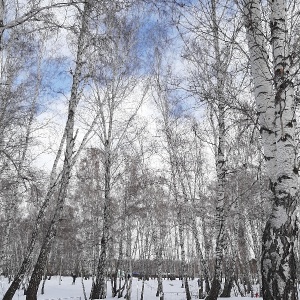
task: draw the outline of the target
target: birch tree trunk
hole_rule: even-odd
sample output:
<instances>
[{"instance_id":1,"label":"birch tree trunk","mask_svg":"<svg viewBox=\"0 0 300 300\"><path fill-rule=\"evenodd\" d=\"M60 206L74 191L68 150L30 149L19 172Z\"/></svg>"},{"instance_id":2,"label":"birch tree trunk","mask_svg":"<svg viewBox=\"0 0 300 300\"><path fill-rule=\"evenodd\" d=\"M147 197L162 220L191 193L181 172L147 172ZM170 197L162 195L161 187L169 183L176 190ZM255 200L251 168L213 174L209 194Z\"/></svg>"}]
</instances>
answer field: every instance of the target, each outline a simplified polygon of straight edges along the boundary
<instances>
[{"instance_id":1,"label":"birch tree trunk","mask_svg":"<svg viewBox=\"0 0 300 300\"><path fill-rule=\"evenodd\" d=\"M64 162L61 177L57 199L56 208L40 251L39 256L34 268L29 284L26 297L27 300L33 300L37 299L37 292L51 247L53 241L56 235L58 225L63 209L71 174L71 170L73 165L73 157L75 141L74 131L75 113L79 100L79 90L83 65L84 65L83 59L85 44L85 38L88 27L88 18L90 10L90 6L88 2L84 5L84 9L81 28L78 40L78 45L75 71L73 77L73 81L68 111L68 116L66 124L66 146Z\"/></svg>"},{"instance_id":2,"label":"birch tree trunk","mask_svg":"<svg viewBox=\"0 0 300 300\"><path fill-rule=\"evenodd\" d=\"M156 251L157 277L158 285L156 295L156 297L159 297L159 300L164 300L163 286L162 279L162 266L163 260L162 255L163 247L162 242L161 229L159 225L159 228L154 228L153 237L154 246L156 247Z\"/></svg>"},{"instance_id":3,"label":"birch tree trunk","mask_svg":"<svg viewBox=\"0 0 300 300\"><path fill-rule=\"evenodd\" d=\"M259 286L259 293L261 297L262 295L262 276L260 260L261 256L261 247L262 243L260 233L259 235L260 230L257 230L257 226L255 226L255 222L251 220L249 220L249 227L251 232L251 236L253 241L253 250L255 257L256 262L257 274Z\"/></svg>"},{"instance_id":4,"label":"birch tree trunk","mask_svg":"<svg viewBox=\"0 0 300 300\"><path fill-rule=\"evenodd\" d=\"M178 215L179 233L179 241L181 252L181 269L182 275L181 273L182 279L182 287L186 288L185 289L186 294L186 298L187 300L191 300L191 296L190 294L188 282L187 277L186 258L185 248L184 241L184 235L183 237L184 231L182 211L182 207L178 207Z\"/></svg>"},{"instance_id":5,"label":"birch tree trunk","mask_svg":"<svg viewBox=\"0 0 300 300\"><path fill-rule=\"evenodd\" d=\"M224 114L225 110L223 104L219 104L219 131L220 129L216 167L217 171L217 196L216 219L216 241L215 252L214 273L213 278L208 296L204 299L209 300L217 300L221 287L222 276L221 278L222 269L223 251L225 247L225 218L224 214L225 196L225 158L224 154L225 146L225 129Z\"/></svg>"},{"instance_id":6,"label":"birch tree trunk","mask_svg":"<svg viewBox=\"0 0 300 300\"><path fill-rule=\"evenodd\" d=\"M127 275L126 294L124 298L127 300L131 300L132 288L132 246L131 248L132 240L131 223L128 219L127 226L127 237L126 250L127 268L126 277Z\"/></svg>"},{"instance_id":7,"label":"birch tree trunk","mask_svg":"<svg viewBox=\"0 0 300 300\"><path fill-rule=\"evenodd\" d=\"M267 63L267 52L264 45L265 41L263 35L260 1L245 1L245 15L247 36L250 53L251 66L254 83L254 92L258 111L267 170L270 181L270 189L272 193L272 211L266 225L263 236L262 257L261 265L262 271L262 282L263 298L268 299L298 299L296 281L296 264L294 252L294 245L297 232L295 210L297 204L298 188L298 170L295 164L296 153L295 146L295 129L296 125L294 99L294 90L290 72L290 55L288 47L287 14L286 2L282 0L274 0L270 2L271 14L270 24L271 28L271 40L273 56L273 70L274 74L270 74ZM274 91L272 90L271 79L274 78Z\"/></svg>"},{"instance_id":8,"label":"birch tree trunk","mask_svg":"<svg viewBox=\"0 0 300 300\"><path fill-rule=\"evenodd\" d=\"M191 299L187 278L186 266L185 249L184 239L183 237L184 231L182 209L179 197L179 188L177 184L178 180L183 188L185 203L188 199L184 190L184 186L182 177L180 173L182 171L179 166L180 162L179 158L176 152L176 144L173 131L172 130L172 125L170 121L170 106L168 102L169 101L167 92L161 87L167 83L161 81L159 72L161 67L161 55L158 49L156 55L156 56L157 69L156 80L155 84L157 89L158 97L159 98L155 99L156 104L162 115L163 121L163 128L165 135L167 143L168 148L167 148L169 159L169 163L171 174L171 189L174 199L177 211L177 219L179 230L179 242L181 254L181 267L182 287L184 287L186 292L186 296L188 300Z\"/></svg>"},{"instance_id":9,"label":"birch tree trunk","mask_svg":"<svg viewBox=\"0 0 300 300\"><path fill-rule=\"evenodd\" d=\"M150 249L149 244L150 226L147 228L146 226L150 223L148 221L148 215L145 228L146 227L147 229L145 236L145 243L143 259L143 266L142 270L143 274L142 281L142 287L140 296L140 300L144 300L144 294L145 280L147 280L149 279L148 268L150 257L150 256L148 253Z\"/></svg>"},{"instance_id":10,"label":"birch tree trunk","mask_svg":"<svg viewBox=\"0 0 300 300\"><path fill-rule=\"evenodd\" d=\"M41 65L42 57L43 56L39 55L38 60L37 79L29 113L28 122L26 126L26 130L24 146L20 155L20 159L16 166L17 177L16 179L15 186L13 189L13 195L11 205L8 209L7 216L7 224L5 227L5 235L3 244L4 246L0 252L0 261L3 262L5 261L5 250L8 245L10 234L11 228L13 224L12 220L15 216L15 210L19 204L17 200L17 196L19 189L19 185L21 181L21 177L23 172L24 166L26 160L29 147L29 141L31 136L32 130L32 126L34 119L37 103L41 86ZM1 108L1 114L5 115L8 113L5 108L3 111ZM3 2L0 1L0 17L1 13ZM3 138L0 138L2 145L3 141ZM1 23L1 16L0 21ZM1 46L1 40L0 43ZM1 271L1 265L0 268Z\"/></svg>"},{"instance_id":11,"label":"birch tree trunk","mask_svg":"<svg viewBox=\"0 0 300 300\"><path fill-rule=\"evenodd\" d=\"M206 221L203 217L202 222L202 233L204 244L204 260L208 262L209 260L210 262L210 244L211 244L208 238L208 235ZM210 290L210 285L208 280L205 280L205 294L208 294ZM207 267L208 275L208 279L210 276L209 267Z\"/></svg>"},{"instance_id":12,"label":"birch tree trunk","mask_svg":"<svg viewBox=\"0 0 300 300\"><path fill-rule=\"evenodd\" d=\"M110 233L110 195L111 173L111 163L110 144L108 138L105 143L105 175L104 179L105 183L104 202L103 217L103 229L102 233L100 254L97 269L96 280L92 290L91 297L93 299L106 299L107 289L106 284L107 256L108 244ZM111 134L108 135L111 137Z\"/></svg>"},{"instance_id":13,"label":"birch tree trunk","mask_svg":"<svg viewBox=\"0 0 300 300\"><path fill-rule=\"evenodd\" d=\"M213 44L215 55L215 66L217 74L216 75L217 84L216 91L218 111L218 140L216 158L217 184L216 226L216 238L214 270L213 278L208 296L204 299L211 300L216 300L220 292L222 279L221 275L222 269L223 252L225 247L225 216L224 212L225 200L226 171L225 164L225 136L226 132L225 121L225 102L223 90L224 78L221 59L219 35L219 28L216 15L217 13L216 1L212 0L212 11L213 33Z\"/></svg>"},{"instance_id":14,"label":"birch tree trunk","mask_svg":"<svg viewBox=\"0 0 300 300\"><path fill-rule=\"evenodd\" d=\"M206 289L206 293L210 290L209 279L209 272L207 263L204 257L202 252L198 235L198 230L195 217L196 216L192 215L192 230L193 236L195 240L197 257L200 258L201 266L202 264L204 278ZM203 294L203 281L202 284L202 290L201 294Z\"/></svg>"},{"instance_id":15,"label":"birch tree trunk","mask_svg":"<svg viewBox=\"0 0 300 300\"><path fill-rule=\"evenodd\" d=\"M181 167L178 171L181 187L185 202L187 205L187 215L190 216L191 228L192 232L195 242L197 256L202 266L206 288L206 294L210 290L209 275L208 265L206 260L204 258L201 248L198 233L197 223L196 221L197 217L191 205L195 205L196 194L199 189L197 179L198 176L202 176L200 169L201 154L200 154L199 150L195 152L197 156L196 161L196 171L194 175L195 176L194 181L194 188L193 188L185 161L187 160L183 157L178 157L178 161L180 159L180 164L179 161L176 165L178 169L179 164ZM189 292L189 288L186 280L186 293L188 299ZM197 140L194 141L196 149L198 148ZM202 293L199 289L199 295L203 293L203 281L202 283ZM185 176L187 187L185 185L184 181L184 176ZM189 198L188 194L190 196L190 200ZM177 155L180 156L180 154Z\"/></svg>"},{"instance_id":16,"label":"birch tree trunk","mask_svg":"<svg viewBox=\"0 0 300 300\"><path fill-rule=\"evenodd\" d=\"M171 171L173 191L174 196L176 205L177 213L178 230L179 236L180 253L181 261L181 272L180 276L182 277L182 288L185 288L186 295L186 299L189 300L191 299L187 277L186 262L186 258L184 238L184 228L182 210L182 203L179 203L178 194L179 190L176 183L177 179L176 173L177 174L180 174L181 171L178 166L179 164L178 157L175 152L175 146L172 139L172 135L170 129L169 131L170 126L168 120L165 124L166 129L166 133L169 150L169 155ZM179 179L183 189L185 203L188 200L187 197L181 176L179 175ZM166 119L167 121L167 116Z\"/></svg>"},{"instance_id":17,"label":"birch tree trunk","mask_svg":"<svg viewBox=\"0 0 300 300\"><path fill-rule=\"evenodd\" d=\"M118 293L118 298L120 298L123 296L122 281L122 274L121 274L123 270L123 238L125 226L125 220L126 216L123 216L122 218L121 227L121 231L119 245L119 254L117 266L116 271L117 273L119 269L120 271L119 277L118 290L117 288L114 295L113 293L113 297L115 297ZM117 283L116 284L117 286Z\"/></svg>"},{"instance_id":18,"label":"birch tree trunk","mask_svg":"<svg viewBox=\"0 0 300 300\"><path fill-rule=\"evenodd\" d=\"M123 32L119 23L115 22L118 18L115 11L112 10L106 20L112 22L108 22L107 36L113 36L111 40L113 50L106 49L109 60L109 66L107 67L107 62L103 65L105 76L101 73L101 75L95 75L94 81L96 92L96 98L98 107L100 114L100 126L101 130L97 133L104 148L103 152L104 158L103 164L104 172L104 194L103 217L103 226L101 242L101 251L99 256L96 280L91 295L92 299L106 298L106 280L107 254L111 228L111 217L112 213L111 208L112 204L111 191L114 178L112 172L112 168L116 166L117 151L125 140L127 131L135 118L145 96L143 95L137 102L138 104L132 112L130 116L119 128L117 136L116 131L118 124L118 120L114 117L119 113L124 113L120 111L122 104L133 91L136 86L137 82L135 78L126 68L127 59L132 59L129 54L131 50L131 46L135 44L133 35L128 32ZM98 82L102 75L105 79L105 91L104 95L102 94L103 86L102 79ZM102 54L99 54L98 59L102 60ZM127 37L122 39L124 33ZM91 68L92 72L96 71ZM122 43L126 40L126 43Z\"/></svg>"},{"instance_id":19,"label":"birch tree trunk","mask_svg":"<svg viewBox=\"0 0 300 300\"><path fill-rule=\"evenodd\" d=\"M276 161L277 165L276 172L275 198L273 203L272 212L263 234L262 261L262 279L263 297L267 299L298 299L297 292L296 264L294 250L294 243L297 236L296 215L296 209L298 194L298 170L295 164L296 159L295 130L296 125L294 95L294 90L290 75L290 61L288 45L287 28L286 2L283 0L275 0L271 2L271 32L272 38L273 64L275 79L275 117Z\"/></svg>"}]
</instances>

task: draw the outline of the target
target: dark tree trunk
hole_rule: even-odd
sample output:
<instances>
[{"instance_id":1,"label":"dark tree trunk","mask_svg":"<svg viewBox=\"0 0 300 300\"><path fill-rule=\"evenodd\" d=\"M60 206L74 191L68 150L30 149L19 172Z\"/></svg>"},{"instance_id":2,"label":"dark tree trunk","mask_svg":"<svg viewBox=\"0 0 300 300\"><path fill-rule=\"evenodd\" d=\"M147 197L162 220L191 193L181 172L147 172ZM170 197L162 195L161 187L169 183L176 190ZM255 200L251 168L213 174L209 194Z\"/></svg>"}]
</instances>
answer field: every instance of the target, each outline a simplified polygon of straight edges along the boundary
<instances>
[{"instance_id":1,"label":"dark tree trunk","mask_svg":"<svg viewBox=\"0 0 300 300\"><path fill-rule=\"evenodd\" d=\"M69 181L70 175L70 169L71 168L67 167L64 174L62 179L60 191L58 197L58 201L56 209L53 217L44 240L39 256L30 279L29 285L27 291L26 300L37 300L37 291L43 275L52 243L56 235L59 221L63 207ZM70 157L65 160L69 161Z\"/></svg>"},{"instance_id":2,"label":"dark tree trunk","mask_svg":"<svg viewBox=\"0 0 300 300\"><path fill-rule=\"evenodd\" d=\"M205 277L205 294L208 294L210 291L210 286L209 277Z\"/></svg>"},{"instance_id":3,"label":"dark tree trunk","mask_svg":"<svg viewBox=\"0 0 300 300\"><path fill-rule=\"evenodd\" d=\"M263 238L262 257L261 261L262 275L262 284L263 298L270 300L279 300L283 299L288 300L298 300L297 283L297 278L296 263L294 251L294 241L296 234L296 224L289 222L284 223L281 227L277 228L271 225L272 221L269 220L264 231ZM280 249L281 256L278 255L278 246ZM285 272L289 269L289 277ZM280 284L284 281L285 285ZM279 288L283 285L283 289Z\"/></svg>"},{"instance_id":4,"label":"dark tree trunk","mask_svg":"<svg viewBox=\"0 0 300 300\"><path fill-rule=\"evenodd\" d=\"M142 286L140 300L144 300L144 289L145 281L145 277L143 276Z\"/></svg>"},{"instance_id":5,"label":"dark tree trunk","mask_svg":"<svg viewBox=\"0 0 300 300\"><path fill-rule=\"evenodd\" d=\"M111 151L110 147L112 124L112 119L110 119L109 129L109 133L107 138L104 143L104 149L105 157L104 166L105 170L104 181L104 197L103 220L103 228L101 242L101 250L97 268L96 280L91 294L91 299L105 299L107 292L106 282L107 268L107 255L111 224L110 223L110 206L111 198L110 200L111 178Z\"/></svg>"},{"instance_id":6,"label":"dark tree trunk","mask_svg":"<svg viewBox=\"0 0 300 300\"><path fill-rule=\"evenodd\" d=\"M28 289L27 291L26 300L36 300L38 288L45 268L52 243L56 235L59 222L63 209L69 183L71 175L71 171L73 163L73 155L75 142L74 131L75 112L79 101L78 96L81 75L84 62L83 61L83 53L85 46L84 36L87 34L87 20L90 9L89 4L85 4L81 28L78 40L78 45L75 71L73 76L73 80L68 110L68 116L66 124L66 147L64 161L61 178L59 184L57 200L55 210L41 249L30 280Z\"/></svg>"},{"instance_id":7,"label":"dark tree trunk","mask_svg":"<svg viewBox=\"0 0 300 300\"><path fill-rule=\"evenodd\" d=\"M186 296L186 300L191 300L191 296L189 288L188 279L186 274L185 273L184 280L185 288Z\"/></svg>"},{"instance_id":8,"label":"dark tree trunk","mask_svg":"<svg viewBox=\"0 0 300 300\"><path fill-rule=\"evenodd\" d=\"M107 254L108 234L108 228L106 225L103 229L103 234L101 240L101 250L99 259L98 263L96 280L92 290L91 297L91 299L105 299L106 297L106 279L107 259Z\"/></svg>"},{"instance_id":9,"label":"dark tree trunk","mask_svg":"<svg viewBox=\"0 0 300 300\"><path fill-rule=\"evenodd\" d=\"M231 297L231 292L233 285L233 278L231 277L226 277L225 280L224 288L220 296L221 297L227 298Z\"/></svg>"},{"instance_id":10,"label":"dark tree trunk","mask_svg":"<svg viewBox=\"0 0 300 300\"><path fill-rule=\"evenodd\" d=\"M199 289L199 299L203 299L204 297L204 292L203 279L201 279L203 278L199 279L198 283Z\"/></svg>"},{"instance_id":11,"label":"dark tree trunk","mask_svg":"<svg viewBox=\"0 0 300 300\"><path fill-rule=\"evenodd\" d=\"M117 294L117 271L112 274L111 275L111 279L112 293L112 297L115 297Z\"/></svg>"},{"instance_id":12,"label":"dark tree trunk","mask_svg":"<svg viewBox=\"0 0 300 300\"><path fill-rule=\"evenodd\" d=\"M221 287L221 284L218 278L214 277L212 281L211 286L209 293L206 297L205 300L216 300L218 298Z\"/></svg>"}]
</instances>

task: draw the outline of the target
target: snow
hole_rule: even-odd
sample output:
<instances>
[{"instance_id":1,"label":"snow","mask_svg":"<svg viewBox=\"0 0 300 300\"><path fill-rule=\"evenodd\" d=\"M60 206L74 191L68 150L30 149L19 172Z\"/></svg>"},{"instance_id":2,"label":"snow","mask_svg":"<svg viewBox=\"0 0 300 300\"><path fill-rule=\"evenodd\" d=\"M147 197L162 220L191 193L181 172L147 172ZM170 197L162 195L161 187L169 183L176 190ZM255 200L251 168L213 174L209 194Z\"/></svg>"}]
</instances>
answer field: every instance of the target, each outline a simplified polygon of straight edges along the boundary
<instances>
[{"instance_id":1,"label":"snow","mask_svg":"<svg viewBox=\"0 0 300 300\"><path fill-rule=\"evenodd\" d=\"M72 285L72 277L62 277L62 280L59 284L59 277L55 276L50 279L52 280L47 280L45 286L45 294L41 296L41 284L38 294L38 300L84 300L81 278L77 278L75 285ZM164 300L182 300L186 299L184 290L181 286L181 281L177 279L173 281L167 280L163 280ZM150 280L145 282L144 300L155 300L160 298L155 297L157 285L157 280ZM131 300L139 300L142 286L142 281L137 280L137 278L133 278L132 295ZM192 295L192 299L197 299L197 279L189 281L190 289ZM8 287L8 283L6 278L1 277L0 282L0 297L4 295L4 293ZM24 292L20 288L16 293L13 300L25 300ZM91 280L84 280L84 284L87 296L88 299L89 297L92 281ZM116 297L112 298L110 280L107 283L108 296L106 299L119 299ZM248 297L235 297L233 296L229 299L243 300L249 300L254 298ZM262 300L262 298L255 298L258 299Z\"/></svg>"}]
</instances>

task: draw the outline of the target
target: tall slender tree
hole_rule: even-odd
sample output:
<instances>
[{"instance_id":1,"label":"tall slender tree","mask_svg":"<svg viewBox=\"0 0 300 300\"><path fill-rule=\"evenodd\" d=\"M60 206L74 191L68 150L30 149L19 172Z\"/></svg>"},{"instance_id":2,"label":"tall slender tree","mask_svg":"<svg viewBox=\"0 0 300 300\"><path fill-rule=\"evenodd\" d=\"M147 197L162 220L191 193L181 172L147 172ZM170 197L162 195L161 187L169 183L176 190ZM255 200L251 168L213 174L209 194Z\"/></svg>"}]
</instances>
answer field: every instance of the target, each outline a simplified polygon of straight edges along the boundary
<instances>
[{"instance_id":1,"label":"tall slender tree","mask_svg":"<svg viewBox=\"0 0 300 300\"><path fill-rule=\"evenodd\" d=\"M226 224L225 215L227 198L226 187L226 181L227 171L229 167L227 159L229 149L227 139L229 132L229 123L228 119L230 103L234 101L234 96L229 91L229 86L233 83L230 75L230 71L234 50L234 45L239 27L234 7L229 7L221 1L211 0L213 1L196 1L196 5L188 5L179 12L180 17L179 20L178 30L185 46L185 57L189 64L188 74L190 73L188 90L195 97L206 107L209 117L212 129L215 165L217 186L217 197L215 217L215 228L216 236L214 270L210 291L206 299L211 300L216 300L219 295L221 290L222 274L222 265L223 255L226 243ZM225 25L225 20L228 20Z\"/></svg>"},{"instance_id":2,"label":"tall slender tree","mask_svg":"<svg viewBox=\"0 0 300 300\"><path fill-rule=\"evenodd\" d=\"M88 24L91 8L91 3L85 2L83 11L80 31L78 39L78 45L76 61L76 65L73 77L73 81L69 103L68 112L68 116L66 124L65 134L66 144L64 162L62 170L61 178L59 182L58 196L57 197L55 210L51 222L44 240L36 263L32 274L30 280L26 295L26 299L31 300L37 299L37 292L50 251L53 239L55 238L59 221L63 210L71 174L72 167L74 166L74 152L76 136L74 132L75 118L76 109L78 105L80 97L80 92L82 88L82 70L84 66L84 56L86 47L88 28Z\"/></svg>"},{"instance_id":3,"label":"tall slender tree","mask_svg":"<svg viewBox=\"0 0 300 300\"><path fill-rule=\"evenodd\" d=\"M138 86L138 80L139 60L137 56L137 45L136 41L138 29L137 20L131 10L116 3L110 3L103 7L103 14L100 21L105 29L104 35L101 31L95 33L100 42L94 46L98 50L94 56L97 63L97 67L91 62L90 69L93 79L93 88L95 104L97 110L100 116L96 133L99 139L100 145L102 152L102 167L104 180L103 185L103 197L104 201L102 215L102 228L100 254L98 259L96 279L91 292L92 299L106 298L106 278L108 274L108 246L111 235L112 221L112 209L113 201L115 176L122 165L120 156L118 153L123 144L130 140L128 133L136 117L138 111L146 94L147 86L146 80L141 80L142 84ZM130 99L139 86L142 90L142 94L138 95L138 100L133 104ZM105 35L104 41L101 39Z\"/></svg>"},{"instance_id":4,"label":"tall slender tree","mask_svg":"<svg viewBox=\"0 0 300 300\"><path fill-rule=\"evenodd\" d=\"M297 154L295 132L296 125L292 62L289 48L288 15L287 3L282 0L276 0L269 2L270 10L270 26L272 54L269 56L264 33L260 1L243 1L245 24L250 55L250 59L257 110L258 111L267 173L270 183L272 211L266 225L263 236L262 257L261 263L263 298L268 299L298 299L296 280L296 266L294 248L297 234L296 217L296 208L299 188L298 183L298 168L295 163ZM268 57L272 57L271 62Z\"/></svg>"}]
</instances>

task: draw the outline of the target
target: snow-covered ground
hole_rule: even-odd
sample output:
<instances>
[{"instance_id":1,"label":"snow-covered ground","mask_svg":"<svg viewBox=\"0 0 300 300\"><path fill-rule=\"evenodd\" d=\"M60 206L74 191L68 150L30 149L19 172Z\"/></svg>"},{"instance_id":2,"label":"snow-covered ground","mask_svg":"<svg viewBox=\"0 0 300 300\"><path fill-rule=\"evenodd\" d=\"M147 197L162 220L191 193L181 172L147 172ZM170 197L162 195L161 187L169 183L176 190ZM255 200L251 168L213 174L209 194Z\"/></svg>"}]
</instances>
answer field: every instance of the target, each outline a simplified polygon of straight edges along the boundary
<instances>
[{"instance_id":1,"label":"snow-covered ground","mask_svg":"<svg viewBox=\"0 0 300 300\"><path fill-rule=\"evenodd\" d=\"M39 288L38 300L84 300L82 284L81 283L81 278L77 278L75 285L72 285L72 277L62 277L62 280L59 284L59 277L52 277L52 279L46 281L44 294L42 296ZM184 300L186 299L183 288L181 288L181 283L178 279L174 281L166 280L163 281L164 297L165 300ZM154 280L150 280L145 282L144 300L154 300L159 299L154 295L156 294L157 282ZM142 286L142 282L133 277L132 296L132 300L139 300ZM197 279L189 281L190 290L192 295L192 299L198 299L197 294ZM8 286L7 280L1 277L0 286L0 295L1 299ZM23 290L18 290L12 300L25 300L25 298ZM92 280L84 280L84 284L87 296L89 298ZM112 298L111 293L111 286L109 280L107 285L108 293L108 297L105 299L118 299L116 298ZM233 297L230 298L233 299L248 300L254 298L246 297ZM261 300L263 298L255 298Z\"/></svg>"}]
</instances>

